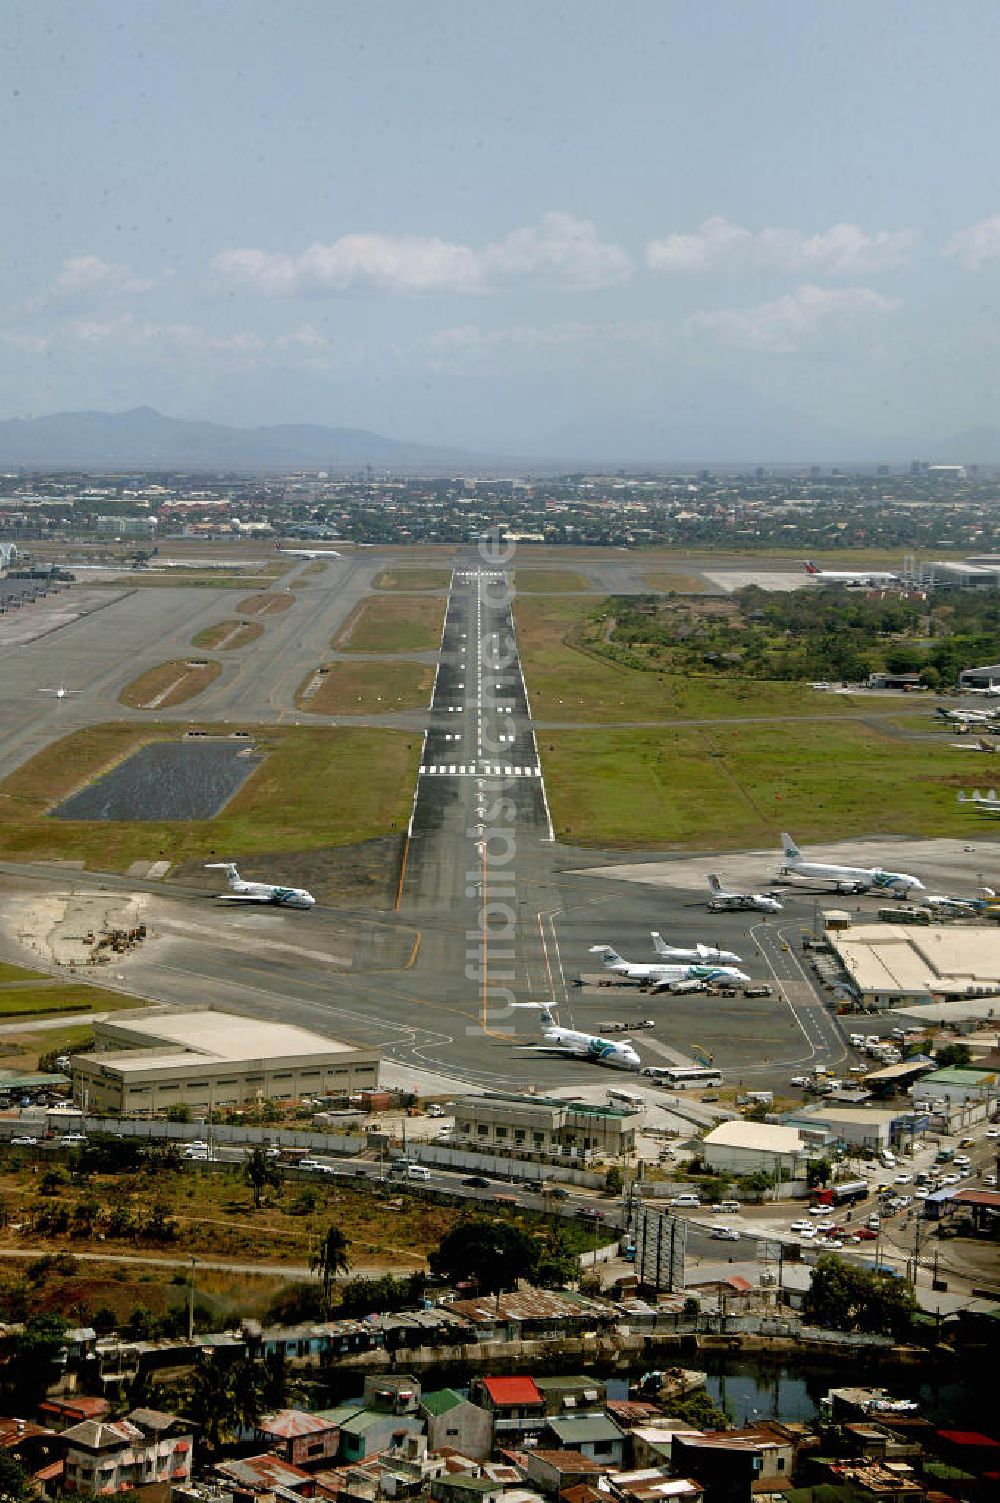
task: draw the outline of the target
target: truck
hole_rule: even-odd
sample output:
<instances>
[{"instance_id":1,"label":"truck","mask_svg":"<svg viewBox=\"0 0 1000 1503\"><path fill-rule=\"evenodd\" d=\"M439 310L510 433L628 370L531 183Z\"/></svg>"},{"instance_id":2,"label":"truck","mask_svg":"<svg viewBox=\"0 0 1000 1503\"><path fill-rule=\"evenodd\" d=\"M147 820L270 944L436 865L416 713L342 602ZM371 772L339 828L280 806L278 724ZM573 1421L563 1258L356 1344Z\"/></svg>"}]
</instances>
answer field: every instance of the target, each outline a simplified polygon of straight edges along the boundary
<instances>
[{"instance_id":1,"label":"truck","mask_svg":"<svg viewBox=\"0 0 1000 1503\"><path fill-rule=\"evenodd\" d=\"M813 1203L819 1205L843 1205L866 1199L869 1193L869 1184L864 1179L837 1183L813 1192Z\"/></svg>"}]
</instances>

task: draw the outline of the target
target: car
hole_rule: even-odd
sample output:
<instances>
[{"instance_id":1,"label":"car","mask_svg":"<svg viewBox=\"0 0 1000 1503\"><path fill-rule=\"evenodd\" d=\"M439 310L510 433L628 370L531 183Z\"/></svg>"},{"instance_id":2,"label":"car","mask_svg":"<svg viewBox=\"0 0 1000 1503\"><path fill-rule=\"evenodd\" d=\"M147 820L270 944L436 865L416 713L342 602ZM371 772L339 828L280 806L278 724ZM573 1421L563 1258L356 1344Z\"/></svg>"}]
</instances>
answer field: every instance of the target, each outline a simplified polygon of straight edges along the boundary
<instances>
[{"instance_id":1,"label":"car","mask_svg":"<svg viewBox=\"0 0 1000 1503\"><path fill-rule=\"evenodd\" d=\"M546 1192L552 1199L564 1200L569 1198L569 1192L561 1186L552 1186Z\"/></svg>"},{"instance_id":2,"label":"car","mask_svg":"<svg viewBox=\"0 0 1000 1503\"><path fill-rule=\"evenodd\" d=\"M913 1175L907 1172L901 1172L894 1177L894 1183L898 1185L907 1185L913 1182Z\"/></svg>"},{"instance_id":3,"label":"car","mask_svg":"<svg viewBox=\"0 0 1000 1503\"><path fill-rule=\"evenodd\" d=\"M996 1188L998 1183L996 1174L992 1173L982 1175L983 1183L990 1188Z\"/></svg>"},{"instance_id":4,"label":"car","mask_svg":"<svg viewBox=\"0 0 1000 1503\"><path fill-rule=\"evenodd\" d=\"M974 1146L975 1142L974 1138L970 1136L963 1136L959 1141L958 1147L963 1149Z\"/></svg>"},{"instance_id":5,"label":"car","mask_svg":"<svg viewBox=\"0 0 1000 1503\"><path fill-rule=\"evenodd\" d=\"M789 1229L792 1232L799 1232L808 1231L811 1235L814 1230L812 1224L804 1220L796 1220L791 1223Z\"/></svg>"},{"instance_id":6,"label":"car","mask_svg":"<svg viewBox=\"0 0 1000 1503\"><path fill-rule=\"evenodd\" d=\"M81 1133L75 1133L71 1132L60 1135L57 1141L60 1147L73 1147L85 1145L87 1141L86 1135Z\"/></svg>"},{"instance_id":7,"label":"car","mask_svg":"<svg viewBox=\"0 0 1000 1503\"><path fill-rule=\"evenodd\" d=\"M868 1226L857 1228L854 1234L854 1238L861 1241L876 1240L878 1236L878 1230Z\"/></svg>"},{"instance_id":8,"label":"car","mask_svg":"<svg viewBox=\"0 0 1000 1503\"><path fill-rule=\"evenodd\" d=\"M962 1175L957 1173L949 1173L941 1176L941 1182L942 1186L947 1185L955 1185L961 1183Z\"/></svg>"},{"instance_id":9,"label":"car","mask_svg":"<svg viewBox=\"0 0 1000 1503\"><path fill-rule=\"evenodd\" d=\"M298 1168L305 1171L317 1173L332 1174L336 1172L334 1166L325 1163L314 1159L305 1158L299 1161Z\"/></svg>"},{"instance_id":10,"label":"car","mask_svg":"<svg viewBox=\"0 0 1000 1503\"><path fill-rule=\"evenodd\" d=\"M877 1232L880 1228L881 1223L879 1215L872 1214L867 1217L867 1227Z\"/></svg>"},{"instance_id":11,"label":"car","mask_svg":"<svg viewBox=\"0 0 1000 1503\"><path fill-rule=\"evenodd\" d=\"M30 1135L18 1135L10 1138L9 1143L13 1146L35 1146L38 1142L38 1138Z\"/></svg>"},{"instance_id":12,"label":"car","mask_svg":"<svg viewBox=\"0 0 1000 1503\"><path fill-rule=\"evenodd\" d=\"M490 1185L490 1181L487 1177L480 1175L472 1175L462 1179L462 1184L469 1187L480 1188L485 1188Z\"/></svg>"},{"instance_id":13,"label":"car","mask_svg":"<svg viewBox=\"0 0 1000 1503\"><path fill-rule=\"evenodd\" d=\"M726 1226L714 1226L710 1228L710 1237L717 1240L739 1241L740 1237L738 1229Z\"/></svg>"},{"instance_id":14,"label":"car","mask_svg":"<svg viewBox=\"0 0 1000 1503\"><path fill-rule=\"evenodd\" d=\"M969 1156L965 1154L956 1154L953 1161L956 1168L968 1168L971 1164L971 1160Z\"/></svg>"},{"instance_id":15,"label":"car","mask_svg":"<svg viewBox=\"0 0 1000 1503\"><path fill-rule=\"evenodd\" d=\"M928 1189L923 1187L917 1187L914 1192L914 1198L918 1200L926 1200L932 1192Z\"/></svg>"},{"instance_id":16,"label":"car","mask_svg":"<svg viewBox=\"0 0 1000 1503\"><path fill-rule=\"evenodd\" d=\"M598 1208L589 1206L580 1208L577 1213L579 1218L591 1221L603 1221L605 1215L604 1211Z\"/></svg>"},{"instance_id":17,"label":"car","mask_svg":"<svg viewBox=\"0 0 1000 1503\"><path fill-rule=\"evenodd\" d=\"M819 1204L808 1207L808 1215L816 1217L827 1217L830 1213L829 1205Z\"/></svg>"},{"instance_id":18,"label":"car","mask_svg":"<svg viewBox=\"0 0 1000 1503\"><path fill-rule=\"evenodd\" d=\"M800 1231L799 1236L805 1240L812 1240L817 1237L817 1233L815 1227L811 1226L807 1226Z\"/></svg>"},{"instance_id":19,"label":"car","mask_svg":"<svg viewBox=\"0 0 1000 1503\"><path fill-rule=\"evenodd\" d=\"M697 1194L689 1193L684 1193L679 1195L672 1197L668 1204L679 1207L698 1207L702 1204L700 1198Z\"/></svg>"},{"instance_id":20,"label":"car","mask_svg":"<svg viewBox=\"0 0 1000 1503\"><path fill-rule=\"evenodd\" d=\"M825 1235L834 1233L836 1229L833 1222L821 1222L816 1224L816 1230L817 1234Z\"/></svg>"},{"instance_id":21,"label":"car","mask_svg":"<svg viewBox=\"0 0 1000 1503\"><path fill-rule=\"evenodd\" d=\"M809 1084L809 1078L805 1076L799 1075L791 1078L789 1083L792 1087L801 1088L806 1088Z\"/></svg>"},{"instance_id":22,"label":"car","mask_svg":"<svg viewBox=\"0 0 1000 1503\"><path fill-rule=\"evenodd\" d=\"M1000 1139L1000 1125L988 1127L985 1136L989 1139Z\"/></svg>"},{"instance_id":23,"label":"car","mask_svg":"<svg viewBox=\"0 0 1000 1503\"><path fill-rule=\"evenodd\" d=\"M825 1246L831 1249L838 1250L844 1248L844 1242L840 1238L831 1236L826 1239Z\"/></svg>"},{"instance_id":24,"label":"car","mask_svg":"<svg viewBox=\"0 0 1000 1503\"><path fill-rule=\"evenodd\" d=\"M716 1102L720 1099L717 1093L707 1093L709 1094L704 1094L699 1098L702 1103Z\"/></svg>"},{"instance_id":25,"label":"car","mask_svg":"<svg viewBox=\"0 0 1000 1503\"><path fill-rule=\"evenodd\" d=\"M195 1139L193 1140L188 1140L185 1145L186 1148L206 1150L210 1147L207 1140Z\"/></svg>"}]
</instances>

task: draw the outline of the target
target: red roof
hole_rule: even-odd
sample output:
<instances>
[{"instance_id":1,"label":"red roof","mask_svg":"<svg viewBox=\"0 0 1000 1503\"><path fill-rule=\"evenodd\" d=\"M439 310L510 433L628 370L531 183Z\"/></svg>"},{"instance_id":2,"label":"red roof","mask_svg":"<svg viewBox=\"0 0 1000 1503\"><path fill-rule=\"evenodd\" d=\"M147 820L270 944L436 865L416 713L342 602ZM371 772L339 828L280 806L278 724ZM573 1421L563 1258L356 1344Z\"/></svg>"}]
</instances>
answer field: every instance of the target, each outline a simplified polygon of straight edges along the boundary
<instances>
[{"instance_id":1,"label":"red roof","mask_svg":"<svg viewBox=\"0 0 1000 1503\"><path fill-rule=\"evenodd\" d=\"M954 1446L963 1446L1000 1449L1000 1441L978 1432L957 1430L938 1430L938 1436Z\"/></svg>"},{"instance_id":2,"label":"red roof","mask_svg":"<svg viewBox=\"0 0 1000 1503\"><path fill-rule=\"evenodd\" d=\"M484 1377L482 1382L493 1404L498 1406L544 1404L543 1397L533 1378L526 1376L512 1376L510 1377Z\"/></svg>"},{"instance_id":3,"label":"red roof","mask_svg":"<svg viewBox=\"0 0 1000 1503\"><path fill-rule=\"evenodd\" d=\"M736 1292L741 1293L747 1293L751 1292L753 1287L749 1280L742 1276L738 1275L732 1275L724 1280L725 1284Z\"/></svg>"}]
</instances>

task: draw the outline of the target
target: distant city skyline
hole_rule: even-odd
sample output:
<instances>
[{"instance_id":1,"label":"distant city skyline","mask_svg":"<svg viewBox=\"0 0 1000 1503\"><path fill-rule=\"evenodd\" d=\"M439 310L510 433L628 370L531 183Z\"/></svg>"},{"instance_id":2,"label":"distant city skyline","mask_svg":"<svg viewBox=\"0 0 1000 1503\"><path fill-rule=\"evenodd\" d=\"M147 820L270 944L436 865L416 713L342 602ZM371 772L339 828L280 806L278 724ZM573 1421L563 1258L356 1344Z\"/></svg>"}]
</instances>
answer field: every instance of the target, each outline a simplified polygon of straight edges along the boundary
<instances>
[{"instance_id":1,"label":"distant city skyline","mask_svg":"<svg viewBox=\"0 0 1000 1503\"><path fill-rule=\"evenodd\" d=\"M312 422L486 453L590 459L1000 458L997 453L939 454L952 434L996 426L1000 348L1000 199L991 160L998 115L992 64L1000 37L1000 11L983 1L806 7L784 0L706 6L643 0L612 9L593 0L543 8L515 0L501 11L434 0L422 4L175 0L175 4L11 0L1 96L7 217L0 344L0 418L149 404L168 414L242 426Z\"/></svg>"}]
</instances>

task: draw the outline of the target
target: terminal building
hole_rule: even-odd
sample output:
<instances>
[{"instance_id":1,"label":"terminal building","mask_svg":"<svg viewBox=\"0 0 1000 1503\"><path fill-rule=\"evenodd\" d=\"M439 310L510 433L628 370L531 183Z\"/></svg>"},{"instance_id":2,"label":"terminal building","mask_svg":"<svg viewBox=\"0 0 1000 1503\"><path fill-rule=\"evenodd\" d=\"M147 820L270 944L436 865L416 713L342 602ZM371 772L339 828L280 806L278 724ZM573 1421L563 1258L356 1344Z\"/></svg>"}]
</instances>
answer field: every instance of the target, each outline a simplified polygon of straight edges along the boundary
<instances>
[{"instance_id":1,"label":"terminal building","mask_svg":"<svg viewBox=\"0 0 1000 1503\"><path fill-rule=\"evenodd\" d=\"M359 1047L288 1024L267 1022L222 1011L169 1009L114 1013L105 1021L95 1023L95 1048L71 1058L74 1100L85 1111L115 1115L158 1115L180 1104L202 1113L272 1100L282 1102L320 1096L349 1094L377 1086L380 1056L373 1047Z\"/></svg>"},{"instance_id":2,"label":"terminal building","mask_svg":"<svg viewBox=\"0 0 1000 1503\"><path fill-rule=\"evenodd\" d=\"M898 924L861 925L839 932L828 932L826 938L839 957L858 999L867 1005L882 1008L925 1002L983 996L1000 991L1000 948L995 931L967 924L921 927Z\"/></svg>"},{"instance_id":3,"label":"terminal building","mask_svg":"<svg viewBox=\"0 0 1000 1503\"><path fill-rule=\"evenodd\" d=\"M638 1109L527 1095L489 1093L482 1095L456 1100L453 1145L496 1154L515 1152L543 1157L562 1157L584 1162L593 1158L630 1159L636 1152L636 1134L644 1116Z\"/></svg>"}]
</instances>

